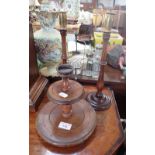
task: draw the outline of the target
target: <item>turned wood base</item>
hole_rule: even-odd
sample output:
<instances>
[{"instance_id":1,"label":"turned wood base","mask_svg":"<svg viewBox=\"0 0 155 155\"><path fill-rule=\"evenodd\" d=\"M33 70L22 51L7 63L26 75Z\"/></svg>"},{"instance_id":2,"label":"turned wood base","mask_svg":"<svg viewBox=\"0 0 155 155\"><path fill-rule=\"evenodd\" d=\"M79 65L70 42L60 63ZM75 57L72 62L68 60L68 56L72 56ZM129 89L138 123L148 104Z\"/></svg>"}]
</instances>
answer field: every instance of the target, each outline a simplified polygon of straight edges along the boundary
<instances>
[{"instance_id":1,"label":"turned wood base","mask_svg":"<svg viewBox=\"0 0 155 155\"><path fill-rule=\"evenodd\" d=\"M93 108L84 100L81 100L76 103L72 105L72 111L70 116L68 117L64 116L63 114L61 105L54 103L51 101L47 103L46 104L39 112L37 116L36 123L36 127L37 131L41 138L45 140L46 142L56 146L59 147L68 147L77 145L82 143L91 136L96 126L96 114ZM61 122L71 125L71 129L66 129L59 126Z\"/></svg>"},{"instance_id":2,"label":"turned wood base","mask_svg":"<svg viewBox=\"0 0 155 155\"><path fill-rule=\"evenodd\" d=\"M102 95L99 97L96 96L96 92L92 92L88 94L87 99L87 100L96 111L100 111L105 110L109 108L111 104L111 99L108 95L107 97L103 92Z\"/></svg>"}]
</instances>

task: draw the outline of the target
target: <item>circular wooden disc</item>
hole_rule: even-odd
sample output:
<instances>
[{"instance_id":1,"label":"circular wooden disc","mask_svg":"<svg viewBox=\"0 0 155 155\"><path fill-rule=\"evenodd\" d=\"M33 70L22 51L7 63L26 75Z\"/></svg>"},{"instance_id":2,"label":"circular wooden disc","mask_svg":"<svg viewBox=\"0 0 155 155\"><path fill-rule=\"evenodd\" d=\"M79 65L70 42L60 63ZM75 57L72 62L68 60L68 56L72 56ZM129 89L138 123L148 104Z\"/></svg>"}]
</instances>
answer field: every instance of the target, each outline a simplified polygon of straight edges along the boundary
<instances>
[{"instance_id":1,"label":"circular wooden disc","mask_svg":"<svg viewBox=\"0 0 155 155\"><path fill-rule=\"evenodd\" d=\"M100 111L105 110L109 108L110 108L111 102L111 98L110 97L105 95L105 94L102 93L102 98L100 98L96 97L96 92L92 92L88 94L87 99L87 100L91 105L94 109Z\"/></svg>"},{"instance_id":2,"label":"circular wooden disc","mask_svg":"<svg viewBox=\"0 0 155 155\"><path fill-rule=\"evenodd\" d=\"M84 100L80 100L80 101L72 105L72 114L69 118L65 118L62 116L62 112L60 106L62 106L51 102L50 102L45 105L38 114L36 121L36 128L39 135L47 142L56 146L60 147L64 147L73 146L81 143L89 137L93 132L96 126L96 114L93 108L89 105L87 101ZM67 123L71 125L71 128L67 130L59 127L60 123L62 122Z\"/></svg>"},{"instance_id":3,"label":"circular wooden disc","mask_svg":"<svg viewBox=\"0 0 155 155\"><path fill-rule=\"evenodd\" d=\"M49 100L53 100L55 102L59 104L69 104L74 103L79 100L80 100L84 92L83 86L77 82L72 80L69 80L69 90L65 92L65 93L69 96L65 98L60 96L59 93L62 92L63 92L62 89L62 80L55 82L52 84L51 85L48 90L47 95L49 99Z\"/></svg>"}]
</instances>

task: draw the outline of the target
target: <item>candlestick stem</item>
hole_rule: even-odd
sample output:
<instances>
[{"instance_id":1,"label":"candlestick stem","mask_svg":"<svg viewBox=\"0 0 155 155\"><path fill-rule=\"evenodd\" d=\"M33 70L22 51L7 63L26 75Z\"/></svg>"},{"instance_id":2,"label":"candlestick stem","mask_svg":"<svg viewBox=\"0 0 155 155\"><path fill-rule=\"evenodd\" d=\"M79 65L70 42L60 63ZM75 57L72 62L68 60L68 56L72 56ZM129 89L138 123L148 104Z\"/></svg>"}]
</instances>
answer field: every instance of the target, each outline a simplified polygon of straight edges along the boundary
<instances>
[{"instance_id":1,"label":"candlestick stem","mask_svg":"<svg viewBox=\"0 0 155 155\"><path fill-rule=\"evenodd\" d=\"M60 30L62 41L62 58L61 56L62 60L62 64L66 64L67 62L67 58L66 45L66 38L67 30L66 29L62 29Z\"/></svg>"}]
</instances>

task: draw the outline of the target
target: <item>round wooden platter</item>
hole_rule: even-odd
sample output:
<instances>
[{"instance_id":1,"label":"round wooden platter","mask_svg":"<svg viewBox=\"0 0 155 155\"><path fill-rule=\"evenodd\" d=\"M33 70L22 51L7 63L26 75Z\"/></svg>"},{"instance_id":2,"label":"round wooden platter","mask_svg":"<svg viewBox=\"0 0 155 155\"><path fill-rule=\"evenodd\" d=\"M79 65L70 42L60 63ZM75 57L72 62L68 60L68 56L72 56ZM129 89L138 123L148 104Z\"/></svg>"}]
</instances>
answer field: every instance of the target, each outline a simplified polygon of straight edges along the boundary
<instances>
[{"instance_id":1,"label":"round wooden platter","mask_svg":"<svg viewBox=\"0 0 155 155\"><path fill-rule=\"evenodd\" d=\"M53 103L52 101L47 103L40 111L37 116L36 123L36 128L39 135L47 142L56 146L61 147L67 147L76 145L84 142L93 132L96 126L96 114L93 108L89 105L87 101L83 100L81 100L76 103L72 105L72 114L69 118L65 118L62 116L62 112L60 107L61 105ZM64 123L70 126L62 126L59 125Z\"/></svg>"},{"instance_id":2,"label":"round wooden platter","mask_svg":"<svg viewBox=\"0 0 155 155\"><path fill-rule=\"evenodd\" d=\"M83 94L84 94L84 90L82 85L75 81L71 80L69 80L69 89L65 92L64 93L68 95L69 96L65 98L60 96L59 93L63 92L62 90L62 86L63 82L62 80L55 82L52 84L50 86L48 90L47 95L50 101L51 100L52 100L58 104L69 104L74 103L81 99Z\"/></svg>"}]
</instances>

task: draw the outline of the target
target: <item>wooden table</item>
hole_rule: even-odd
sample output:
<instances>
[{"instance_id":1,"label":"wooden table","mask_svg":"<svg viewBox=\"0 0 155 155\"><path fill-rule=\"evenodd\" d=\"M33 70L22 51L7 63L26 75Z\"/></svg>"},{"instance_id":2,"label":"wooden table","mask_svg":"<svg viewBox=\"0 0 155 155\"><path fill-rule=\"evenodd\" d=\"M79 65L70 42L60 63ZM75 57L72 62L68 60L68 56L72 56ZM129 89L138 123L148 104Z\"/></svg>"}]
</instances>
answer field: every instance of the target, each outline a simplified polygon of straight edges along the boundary
<instances>
[{"instance_id":1,"label":"wooden table","mask_svg":"<svg viewBox=\"0 0 155 155\"><path fill-rule=\"evenodd\" d=\"M112 91L108 90L109 89L104 89L103 92L108 95L112 96L112 102L111 106L108 110L104 111L96 112L97 116L97 125L95 130L91 137L83 143L77 146L69 148L61 148L55 147L43 141L39 136L36 131L35 126L35 121L37 113L34 113L30 112L30 128L29 139L30 147L29 152L30 150L30 155L65 155L63 154L72 155L109 155L114 154L119 147L123 142L124 140L124 136L121 124L116 102L113 94ZM96 89L95 87L91 86L86 86L84 87L86 94L91 91L95 91ZM42 100L39 109L41 109L48 101L48 100L45 94Z\"/></svg>"}]
</instances>

